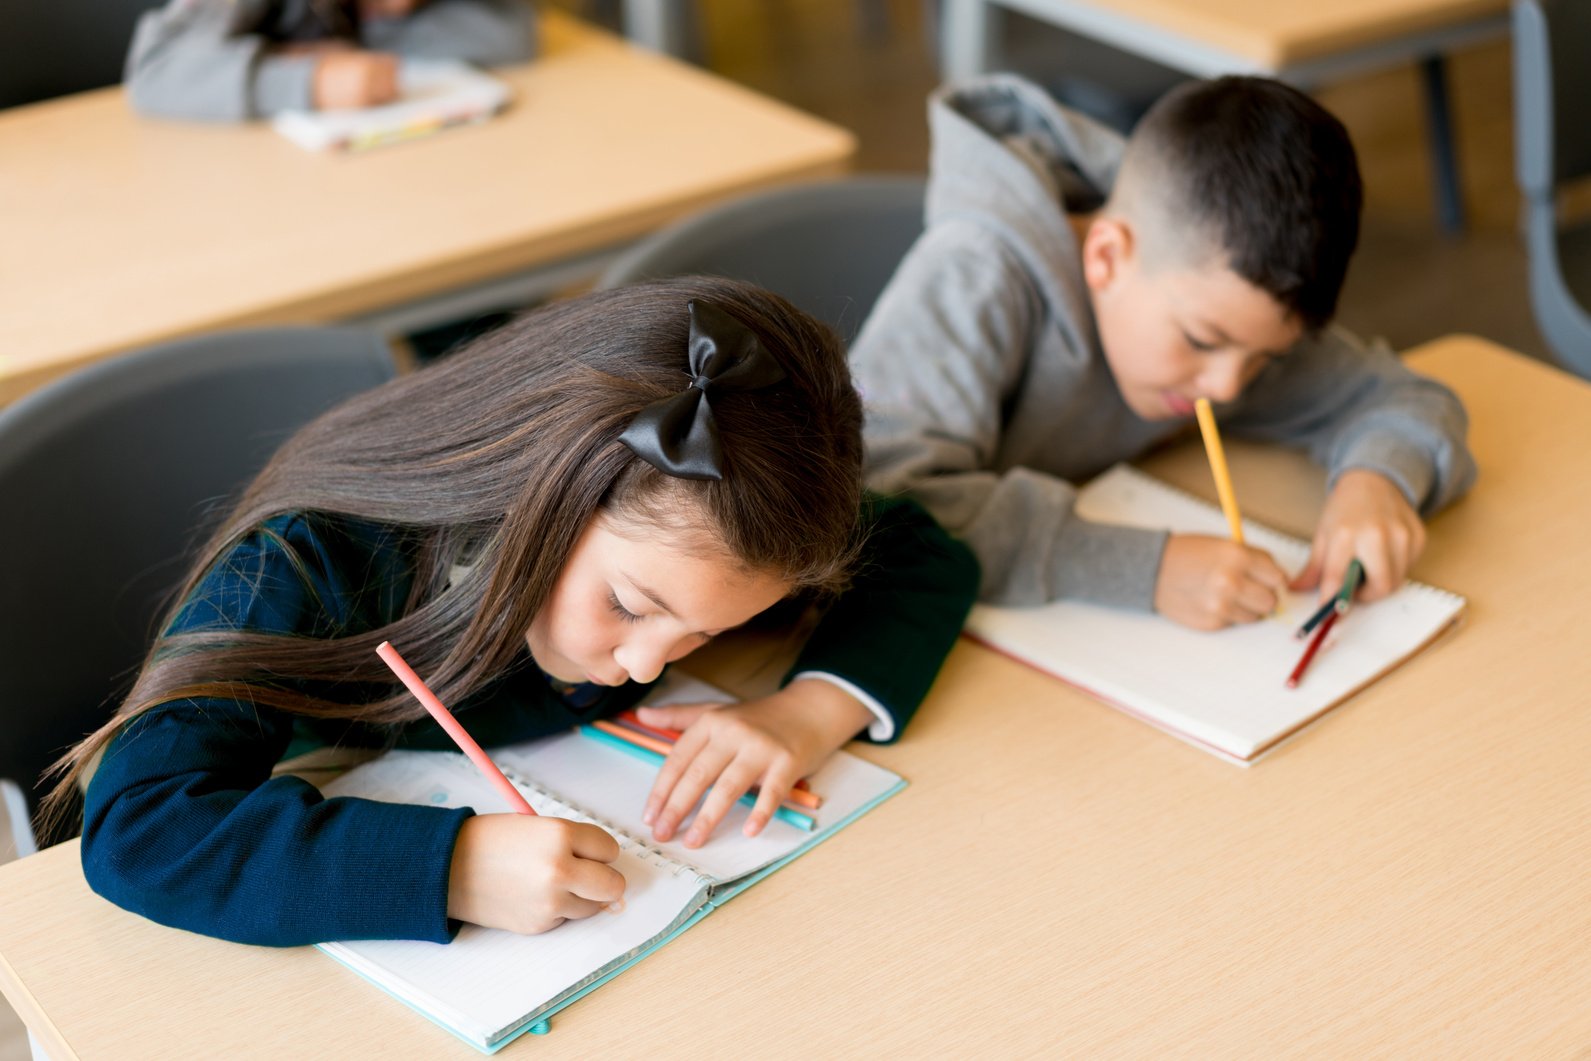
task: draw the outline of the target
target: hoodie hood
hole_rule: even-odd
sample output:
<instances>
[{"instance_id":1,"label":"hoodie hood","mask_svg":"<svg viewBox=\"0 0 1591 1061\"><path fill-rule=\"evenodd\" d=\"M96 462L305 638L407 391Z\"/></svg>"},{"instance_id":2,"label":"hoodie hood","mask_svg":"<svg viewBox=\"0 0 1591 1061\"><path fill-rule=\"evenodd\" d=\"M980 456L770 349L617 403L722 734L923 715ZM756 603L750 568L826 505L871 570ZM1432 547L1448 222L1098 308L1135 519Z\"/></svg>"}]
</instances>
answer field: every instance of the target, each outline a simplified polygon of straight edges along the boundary
<instances>
[{"instance_id":1,"label":"hoodie hood","mask_svg":"<svg viewBox=\"0 0 1591 1061\"><path fill-rule=\"evenodd\" d=\"M1022 257L1065 330L1093 319L1081 272L1080 250L1066 215L1094 210L1103 204L1113 186L1126 142L1118 133L1056 102L1038 86L1013 75L999 74L947 86L930 96L929 117L932 145L925 220L930 227L950 218L968 219L993 231ZM1074 349L1083 350L1094 344L1092 334L1069 334Z\"/></svg>"}]
</instances>

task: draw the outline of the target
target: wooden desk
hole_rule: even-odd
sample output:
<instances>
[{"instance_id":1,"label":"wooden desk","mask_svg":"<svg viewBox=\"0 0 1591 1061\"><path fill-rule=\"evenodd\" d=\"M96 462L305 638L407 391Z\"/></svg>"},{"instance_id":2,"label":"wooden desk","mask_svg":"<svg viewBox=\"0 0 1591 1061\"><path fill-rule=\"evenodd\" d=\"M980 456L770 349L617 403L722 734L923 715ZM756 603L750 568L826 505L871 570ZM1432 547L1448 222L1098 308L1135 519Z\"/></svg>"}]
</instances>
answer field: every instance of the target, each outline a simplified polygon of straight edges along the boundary
<instances>
[{"instance_id":1,"label":"wooden desk","mask_svg":"<svg viewBox=\"0 0 1591 1061\"><path fill-rule=\"evenodd\" d=\"M1272 76L1308 88L1378 67L1411 62L1421 63L1440 219L1446 229L1461 229L1463 209L1446 89L1445 54L1459 47L1508 32L1509 0L947 0L943 36L946 74L959 79L997 66L998 19L1002 8L1016 11L1199 78L1244 73Z\"/></svg>"},{"instance_id":2,"label":"wooden desk","mask_svg":"<svg viewBox=\"0 0 1591 1061\"><path fill-rule=\"evenodd\" d=\"M910 789L554 1019L551 1035L512 1043L506 1057L733 1056L887 1056L1567 1057L1591 1048L1591 653L1585 652L1586 526L1591 517L1591 386L1477 340L1449 338L1417 354L1414 363L1457 387L1471 411L1482 472L1477 492L1437 519L1417 576L1469 595L1467 624L1249 770L1224 763L967 641L960 644L902 745L862 752L909 777ZM162 928L119 910L86 891L73 844L0 868L0 985L56 1058L279 1056L465 1058L473 1052L316 951L246 948ZM1231 447L1246 511L1298 531L1309 527L1320 500L1320 476L1289 455ZM1150 466L1209 496L1209 475L1195 449ZM719 658L706 671L729 685L748 680Z\"/></svg>"},{"instance_id":3,"label":"wooden desk","mask_svg":"<svg viewBox=\"0 0 1591 1061\"><path fill-rule=\"evenodd\" d=\"M572 282L569 270L527 277L527 272L575 258L578 272L595 273L592 256L716 200L757 186L839 170L855 149L852 134L681 63L656 56L550 10L543 15L544 57L499 73L515 91L511 109L486 124L366 153L340 156L306 153L263 126L211 126L140 119L116 88L0 112L0 402L88 360L202 330L260 323L345 319L493 282L485 300L523 298L545 285ZM455 298L430 317L470 308ZM397 326L423 322L409 313Z\"/></svg>"}]
</instances>

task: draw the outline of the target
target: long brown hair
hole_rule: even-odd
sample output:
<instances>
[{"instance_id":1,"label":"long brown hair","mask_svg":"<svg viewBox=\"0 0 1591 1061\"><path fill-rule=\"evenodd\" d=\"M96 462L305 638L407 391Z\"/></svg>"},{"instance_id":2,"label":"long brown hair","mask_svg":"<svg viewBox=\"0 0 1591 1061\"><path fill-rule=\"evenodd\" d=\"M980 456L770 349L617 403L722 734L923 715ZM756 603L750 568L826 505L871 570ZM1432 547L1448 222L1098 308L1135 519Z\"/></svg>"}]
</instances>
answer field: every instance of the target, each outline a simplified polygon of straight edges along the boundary
<instances>
[{"instance_id":1,"label":"long brown hair","mask_svg":"<svg viewBox=\"0 0 1591 1061\"><path fill-rule=\"evenodd\" d=\"M839 590L855 555L861 469L861 409L836 335L774 294L726 279L693 276L593 294L533 311L443 360L343 403L300 430L281 448L199 553L166 619L166 627L228 550L274 515L316 511L371 521L401 530L415 557L413 589L399 619L372 631L322 639L233 631L166 632L155 640L131 691L111 719L51 767L59 779L44 803L42 820L57 825L88 766L127 721L160 704L195 698L239 699L297 714L395 724L423 717L423 709L393 681L373 649L390 638L445 702L461 702L510 665L584 528L599 510L631 525L670 525L705 536L750 569L776 574L794 589ZM761 390L714 392L713 412L723 444L725 476L719 481L674 479L643 461L617 439L640 409L687 386L688 301L709 300L753 331L786 372L784 381ZM308 693L336 681L393 689L375 702L346 702ZM465 558L468 572L450 582L450 571Z\"/></svg>"}]
</instances>

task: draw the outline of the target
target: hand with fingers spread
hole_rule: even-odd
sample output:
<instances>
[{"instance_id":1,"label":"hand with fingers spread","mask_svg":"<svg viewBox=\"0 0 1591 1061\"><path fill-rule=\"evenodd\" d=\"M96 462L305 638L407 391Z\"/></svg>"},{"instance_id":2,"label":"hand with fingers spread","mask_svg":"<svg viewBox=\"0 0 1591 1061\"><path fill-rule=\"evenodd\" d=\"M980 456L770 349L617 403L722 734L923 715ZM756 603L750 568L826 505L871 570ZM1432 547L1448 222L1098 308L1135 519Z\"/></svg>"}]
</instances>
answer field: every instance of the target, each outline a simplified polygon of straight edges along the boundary
<instances>
[{"instance_id":1,"label":"hand with fingers spread","mask_svg":"<svg viewBox=\"0 0 1591 1061\"><path fill-rule=\"evenodd\" d=\"M1379 473L1356 468L1342 474L1327 499L1312 545L1309 560L1290 587L1296 590L1316 589L1321 600L1339 591L1351 560L1357 557L1364 567L1364 581L1358 598L1368 602L1385 597L1401 586L1424 547L1426 533L1420 518L1399 488Z\"/></svg>"},{"instance_id":2,"label":"hand with fingers spread","mask_svg":"<svg viewBox=\"0 0 1591 1061\"><path fill-rule=\"evenodd\" d=\"M795 681L770 697L733 704L697 704L639 708L638 715L645 725L684 730L659 772L642 815L658 841L671 840L701 800L701 806L689 824L683 843L692 848L701 846L740 797L753 787L760 789L743 831L748 837L759 834L798 779L811 772L870 722L873 715L854 698L831 682L811 678Z\"/></svg>"},{"instance_id":3,"label":"hand with fingers spread","mask_svg":"<svg viewBox=\"0 0 1591 1061\"><path fill-rule=\"evenodd\" d=\"M1217 630L1233 624L1253 622L1273 612L1288 583L1288 575L1267 552L1224 538L1195 535L1173 534L1167 541L1156 583L1154 601L1155 611L1182 625L1201 630Z\"/></svg>"},{"instance_id":4,"label":"hand with fingers spread","mask_svg":"<svg viewBox=\"0 0 1591 1061\"><path fill-rule=\"evenodd\" d=\"M613 837L597 826L562 819L514 814L487 814L467 819L460 830L450 868L447 914L451 918L524 934L544 933L568 920L592 916L623 897L626 885L624 876L610 864L618 858L620 847Z\"/></svg>"}]
</instances>

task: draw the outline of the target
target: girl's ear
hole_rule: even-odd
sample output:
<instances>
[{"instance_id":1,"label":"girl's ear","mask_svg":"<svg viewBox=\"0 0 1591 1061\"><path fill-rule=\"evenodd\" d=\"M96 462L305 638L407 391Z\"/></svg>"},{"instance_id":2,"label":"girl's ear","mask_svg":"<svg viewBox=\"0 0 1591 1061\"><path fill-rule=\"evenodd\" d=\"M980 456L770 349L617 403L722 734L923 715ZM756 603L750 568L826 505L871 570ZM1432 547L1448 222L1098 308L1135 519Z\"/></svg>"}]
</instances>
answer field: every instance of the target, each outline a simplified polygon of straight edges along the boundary
<instances>
[{"instance_id":1,"label":"girl's ear","mask_svg":"<svg viewBox=\"0 0 1591 1061\"><path fill-rule=\"evenodd\" d=\"M1089 225L1081 247L1084 281L1094 294L1103 292L1119 279L1125 268L1130 264L1134 250L1133 232L1129 224L1121 218L1107 215L1094 219Z\"/></svg>"}]
</instances>

